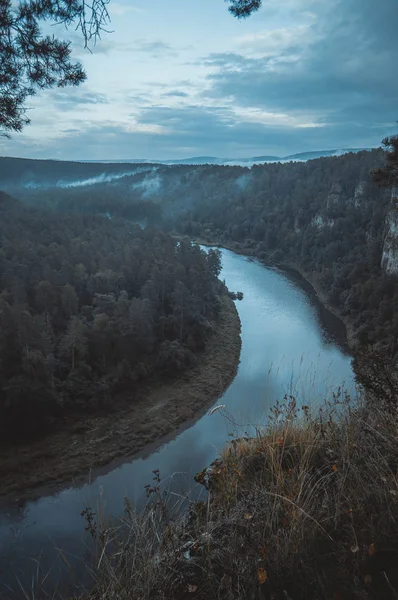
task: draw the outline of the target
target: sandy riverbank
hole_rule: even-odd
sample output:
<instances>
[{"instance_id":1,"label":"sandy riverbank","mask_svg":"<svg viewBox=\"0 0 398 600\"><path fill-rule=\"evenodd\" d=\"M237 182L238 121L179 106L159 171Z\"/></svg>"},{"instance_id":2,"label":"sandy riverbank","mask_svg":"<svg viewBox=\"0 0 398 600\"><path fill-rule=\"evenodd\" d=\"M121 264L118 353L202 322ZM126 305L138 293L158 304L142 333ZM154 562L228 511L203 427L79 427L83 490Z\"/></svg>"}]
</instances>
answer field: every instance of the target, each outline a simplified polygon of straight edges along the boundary
<instances>
[{"instance_id":1,"label":"sandy riverbank","mask_svg":"<svg viewBox=\"0 0 398 600\"><path fill-rule=\"evenodd\" d=\"M152 452L163 442L166 436L171 436L178 430L189 426L207 410L227 388L235 376L239 362L241 345L240 332L240 321L234 302L225 295L223 299L223 308L217 325L209 337L205 351L199 356L197 365L187 371L178 379L147 390L132 402L127 398L110 413L90 416L76 417L68 422L63 429L37 442L10 447L0 448L0 498L2 502L19 502L46 494L53 493L62 488L78 484L96 476L96 471L124 457L126 459L140 453L150 446Z\"/></svg>"}]
</instances>

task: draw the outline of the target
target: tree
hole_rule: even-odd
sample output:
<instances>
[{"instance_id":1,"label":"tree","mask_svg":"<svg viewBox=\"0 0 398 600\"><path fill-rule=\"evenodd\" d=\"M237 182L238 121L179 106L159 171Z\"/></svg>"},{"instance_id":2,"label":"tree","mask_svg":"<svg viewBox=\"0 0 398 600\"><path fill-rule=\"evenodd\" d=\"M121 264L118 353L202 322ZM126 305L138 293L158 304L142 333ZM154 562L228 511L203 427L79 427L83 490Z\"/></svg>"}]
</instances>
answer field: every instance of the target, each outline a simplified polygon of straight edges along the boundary
<instances>
[{"instance_id":1,"label":"tree","mask_svg":"<svg viewBox=\"0 0 398 600\"><path fill-rule=\"evenodd\" d=\"M72 317L69 324L67 332L61 341L60 346L60 353L65 356L68 357L71 363L71 368L74 372L77 360L82 359L87 355L87 338L86 336L87 328L78 317Z\"/></svg>"},{"instance_id":2,"label":"tree","mask_svg":"<svg viewBox=\"0 0 398 600\"><path fill-rule=\"evenodd\" d=\"M1 0L0 5L0 133L7 136L10 131L20 131L29 121L26 112L25 102L28 97L33 95L40 89L79 85L86 77L81 64L71 60L70 42L58 39L54 36L44 35L41 26L43 22L61 23L67 26L74 24L81 31L86 45L92 40L96 41L109 21L107 6L110 0L43 0L28 0L17 3L12 0Z\"/></svg>"},{"instance_id":3,"label":"tree","mask_svg":"<svg viewBox=\"0 0 398 600\"><path fill-rule=\"evenodd\" d=\"M383 167L373 171L373 178L376 183L383 187L389 187L398 186L398 134L384 139L382 143L387 153L386 165Z\"/></svg>"},{"instance_id":4,"label":"tree","mask_svg":"<svg viewBox=\"0 0 398 600\"><path fill-rule=\"evenodd\" d=\"M62 294L62 305L66 314L69 319L78 312L79 300L75 290L74 286L70 284L66 284L63 289Z\"/></svg>"},{"instance_id":5,"label":"tree","mask_svg":"<svg viewBox=\"0 0 398 600\"><path fill-rule=\"evenodd\" d=\"M262 4L262 0L227 0L231 5L229 10L235 17L240 18L245 18L249 16L260 8Z\"/></svg>"},{"instance_id":6,"label":"tree","mask_svg":"<svg viewBox=\"0 0 398 600\"><path fill-rule=\"evenodd\" d=\"M111 21L107 8L110 0L25 0L18 3L14 0L0 0L0 135L9 136L10 132L20 132L30 121L26 114L26 100L39 90L54 87L77 86L85 80L86 76L81 63L71 60L70 42L43 33L42 24L46 22L68 26L72 25L81 31L86 48L90 41L96 42ZM229 10L236 18L244 18L260 8L262 0L226 0L230 5Z\"/></svg>"},{"instance_id":7,"label":"tree","mask_svg":"<svg viewBox=\"0 0 398 600\"><path fill-rule=\"evenodd\" d=\"M37 307L40 312L44 313L46 322L47 324L49 321L49 316L55 304L56 298L55 293L51 285L48 281L43 280L38 283L36 290L36 294L35 298Z\"/></svg>"},{"instance_id":8,"label":"tree","mask_svg":"<svg viewBox=\"0 0 398 600\"><path fill-rule=\"evenodd\" d=\"M214 276L218 278L221 272L222 268L222 262L221 253L219 249L209 249L207 256L207 263L210 269Z\"/></svg>"}]
</instances>

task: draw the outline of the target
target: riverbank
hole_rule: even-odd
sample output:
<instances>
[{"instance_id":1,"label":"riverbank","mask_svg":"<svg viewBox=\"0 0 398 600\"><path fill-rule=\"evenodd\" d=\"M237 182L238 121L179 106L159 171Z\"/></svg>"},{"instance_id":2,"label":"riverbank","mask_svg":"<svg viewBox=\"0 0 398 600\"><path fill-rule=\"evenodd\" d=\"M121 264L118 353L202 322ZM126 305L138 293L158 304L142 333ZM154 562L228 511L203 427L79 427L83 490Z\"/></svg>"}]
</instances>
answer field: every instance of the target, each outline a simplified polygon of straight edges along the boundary
<instances>
[{"instance_id":1,"label":"riverbank","mask_svg":"<svg viewBox=\"0 0 398 600\"><path fill-rule=\"evenodd\" d=\"M94 587L84 600L95 600L116 596L133 600L163 600L167 597L181 600L189 595L200 600L240 600L244 598L306 600L334 599L339 600L396 600L398 591L397 555L398 515L397 443L397 420L391 418L391 408L346 400L344 415L340 412L341 404L326 406L321 418L291 399L275 408L275 419L254 437L231 440L210 467L199 473L195 479L209 490L208 501L191 504L189 518L173 518L161 489L154 487L152 503L140 515L128 509L122 526L112 527L100 521L94 524L94 537L97 542L94 558Z\"/></svg>"},{"instance_id":2,"label":"riverbank","mask_svg":"<svg viewBox=\"0 0 398 600\"><path fill-rule=\"evenodd\" d=\"M3 503L14 501L21 503L29 499L53 493L64 487L81 484L89 479L93 480L100 469L107 465L114 469L114 462L122 457L126 460L148 449L152 452L165 441L166 436L171 436L180 428L188 427L208 409L227 388L236 374L239 362L241 345L239 317L234 303L228 296L223 295L223 306L217 326L209 335L205 351L198 358L197 366L187 371L177 380L144 390L132 403L127 395L112 413L89 416L76 416L65 423L62 430L39 441L24 445L0 448L0 498Z\"/></svg>"},{"instance_id":3,"label":"riverbank","mask_svg":"<svg viewBox=\"0 0 398 600\"><path fill-rule=\"evenodd\" d=\"M256 254L255 250L251 248L245 247L238 243L229 244L216 241L211 241L200 239L194 239L193 242L206 247L212 247L223 248L231 251L237 254L258 260L264 266L278 269L300 286L311 298L316 300L320 309L326 310L339 320L344 327L343 337L346 337L346 349L354 352L356 345L356 341L355 330L351 321L339 308L330 304L327 298L327 294L320 284L315 275L307 272L299 266L293 263L273 260ZM182 236L172 236L178 239Z\"/></svg>"}]
</instances>

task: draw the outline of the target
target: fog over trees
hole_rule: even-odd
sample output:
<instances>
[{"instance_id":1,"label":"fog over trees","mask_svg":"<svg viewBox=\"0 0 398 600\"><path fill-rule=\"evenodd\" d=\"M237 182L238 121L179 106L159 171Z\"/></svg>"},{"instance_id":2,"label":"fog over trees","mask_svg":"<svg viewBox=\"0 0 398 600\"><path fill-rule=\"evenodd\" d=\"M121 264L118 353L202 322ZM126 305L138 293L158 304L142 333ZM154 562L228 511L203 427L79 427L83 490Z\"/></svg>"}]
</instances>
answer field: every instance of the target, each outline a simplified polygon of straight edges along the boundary
<instances>
[{"instance_id":1,"label":"fog over trees","mask_svg":"<svg viewBox=\"0 0 398 600\"><path fill-rule=\"evenodd\" d=\"M225 244L268 261L286 263L299 269L323 290L328 303L349 319L357 340L363 344L381 347L395 353L398 330L398 316L395 309L398 299L397 281L385 273L381 266L386 217L391 205L391 185L397 181L396 139L389 141L390 153L386 155L382 150L366 151L305 162L273 163L255 166L251 168L208 165L159 166L129 174L116 180L60 189L56 183L38 188L40 180L45 185L44 163L32 161L26 164L0 162L0 174L14 169L20 184L9 191L30 204L54 211L112 215L134 220L141 220L196 239ZM62 179L68 171L71 182L82 166L66 162ZM101 173L102 165L96 165L97 173ZM41 176L35 175L36 164Z\"/></svg>"}]
</instances>

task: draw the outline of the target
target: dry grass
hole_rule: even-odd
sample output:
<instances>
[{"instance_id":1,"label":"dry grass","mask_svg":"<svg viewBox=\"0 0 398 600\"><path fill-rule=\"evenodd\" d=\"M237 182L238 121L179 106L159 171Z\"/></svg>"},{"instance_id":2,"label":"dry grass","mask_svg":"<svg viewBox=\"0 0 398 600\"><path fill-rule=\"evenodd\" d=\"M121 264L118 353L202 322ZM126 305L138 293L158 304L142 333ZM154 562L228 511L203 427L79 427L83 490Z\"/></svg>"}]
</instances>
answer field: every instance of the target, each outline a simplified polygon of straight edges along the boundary
<instances>
[{"instance_id":1,"label":"dry grass","mask_svg":"<svg viewBox=\"0 0 398 600\"><path fill-rule=\"evenodd\" d=\"M369 408L363 403L337 397L313 417L306 407L298 407L293 397L274 409L269 426L254 437L232 440L212 467L196 476L208 489L207 502L194 504L188 518L181 518L179 509L170 514L157 482L149 493L153 500L144 515L137 517L127 505L126 520L119 527L96 531L99 548L95 572L96 584L90 598L142 600L187 598L241 600L254 598L285 599L379 599L397 598L398 578L398 421L396 408L380 405Z\"/></svg>"}]
</instances>

